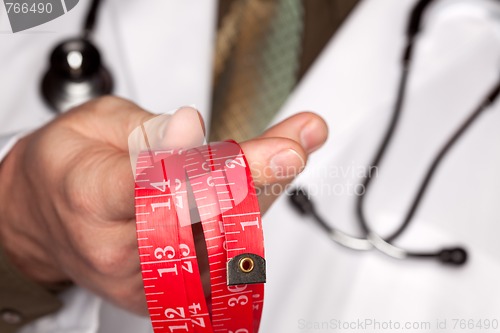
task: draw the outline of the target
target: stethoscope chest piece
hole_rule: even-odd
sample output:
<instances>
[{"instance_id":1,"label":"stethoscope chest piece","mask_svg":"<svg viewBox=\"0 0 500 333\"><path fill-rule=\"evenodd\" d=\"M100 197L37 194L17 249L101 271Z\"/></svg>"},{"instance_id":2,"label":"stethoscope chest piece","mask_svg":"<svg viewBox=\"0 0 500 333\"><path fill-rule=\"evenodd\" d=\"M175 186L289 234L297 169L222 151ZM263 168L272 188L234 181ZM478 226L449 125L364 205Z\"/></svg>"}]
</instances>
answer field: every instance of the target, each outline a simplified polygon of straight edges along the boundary
<instances>
[{"instance_id":1,"label":"stethoscope chest piece","mask_svg":"<svg viewBox=\"0 0 500 333\"><path fill-rule=\"evenodd\" d=\"M88 39L80 38L77 38L64 41L56 46L50 57L50 67L43 77L42 86L42 96L49 106L55 111L61 112L92 99L112 92L113 86L112 77L109 71L103 66L101 57L99 51Z\"/></svg>"}]
</instances>

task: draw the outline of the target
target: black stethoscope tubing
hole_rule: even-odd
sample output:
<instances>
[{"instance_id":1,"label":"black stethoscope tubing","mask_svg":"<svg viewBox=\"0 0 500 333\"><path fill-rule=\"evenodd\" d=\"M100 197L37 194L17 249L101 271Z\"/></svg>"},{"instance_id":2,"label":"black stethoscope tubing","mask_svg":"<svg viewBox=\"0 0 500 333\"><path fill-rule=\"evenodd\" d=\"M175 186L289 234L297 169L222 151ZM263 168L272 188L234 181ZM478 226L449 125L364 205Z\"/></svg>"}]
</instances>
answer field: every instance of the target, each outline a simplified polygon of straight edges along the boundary
<instances>
[{"instance_id":1,"label":"black stethoscope tubing","mask_svg":"<svg viewBox=\"0 0 500 333\"><path fill-rule=\"evenodd\" d=\"M362 185L365 190L356 198L356 217L365 237L355 237L347 234L333 227L322 218L317 211L309 195L302 189L296 189L290 192L290 199L293 205L303 214L312 216L317 223L330 237L335 242L345 247L356 250L367 250L376 249L391 257L399 259L412 258L426 258L435 259L444 264L460 266L466 263L468 254L465 248L460 246L442 249L437 251L425 252L410 251L394 245L393 242L407 230L439 166L450 150L466 132L485 110L489 108L496 100L500 92L500 80L490 90L478 106L465 120L443 145L434 158L421 182L408 210L405 215L402 223L393 233L386 237L381 237L370 227L364 212L364 206L366 195L372 184L370 175L366 174ZM401 65L401 74L397 92L396 100L390 122L370 166L375 168L380 165L393 138L399 122L404 106L407 84L410 76L414 50L417 38L421 30L421 24L424 13L434 0L421 0L416 4L411 13L406 33L407 37L406 46L404 50Z\"/></svg>"}]
</instances>

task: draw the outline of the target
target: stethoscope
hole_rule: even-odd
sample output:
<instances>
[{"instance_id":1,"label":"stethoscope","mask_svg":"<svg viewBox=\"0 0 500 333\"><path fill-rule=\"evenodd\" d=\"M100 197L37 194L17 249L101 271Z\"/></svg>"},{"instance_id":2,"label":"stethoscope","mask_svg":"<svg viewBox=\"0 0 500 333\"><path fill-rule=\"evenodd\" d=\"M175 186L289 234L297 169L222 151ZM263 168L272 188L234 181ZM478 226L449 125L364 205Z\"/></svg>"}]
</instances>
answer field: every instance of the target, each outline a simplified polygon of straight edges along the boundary
<instances>
[{"instance_id":1,"label":"stethoscope","mask_svg":"<svg viewBox=\"0 0 500 333\"><path fill-rule=\"evenodd\" d=\"M357 250L369 250L376 249L387 255L397 259L414 258L436 259L442 263L459 266L467 261L467 251L461 246L446 248L433 252L413 252L392 244L408 227L438 167L448 152L470 127L483 111L495 101L500 92L500 80L479 105L448 140L441 149L431 164L400 227L387 237L382 237L370 228L363 210L366 194L371 184L371 178L367 175L363 184L365 191L357 197L356 208L357 219L365 237L358 238L347 234L331 226L319 215L307 193L301 189L293 190L290 195L291 202L300 212L311 216L333 241L347 248ZM43 98L54 111L61 112L73 106L103 95L111 93L113 85L112 75L103 65L99 50L90 40L94 27L101 0L93 0L87 14L83 30L82 36L64 41L55 47L50 58L50 67L42 81L41 89ZM423 17L427 9L436 0L420 0L412 10L406 32L407 40L402 59L401 76L396 101L391 120L381 143L370 166L378 167L394 135L403 107L408 79L417 38L421 31Z\"/></svg>"},{"instance_id":2,"label":"stethoscope","mask_svg":"<svg viewBox=\"0 0 500 333\"><path fill-rule=\"evenodd\" d=\"M444 264L459 266L463 265L467 260L467 251L461 246L452 247L430 252L418 252L410 251L392 244L408 228L437 169L448 152L486 109L494 103L500 92L500 80L493 87L479 105L444 144L432 162L419 186L416 194L402 223L393 233L386 237L381 237L370 227L364 212L365 197L371 185L369 174L365 175L363 184L364 191L356 198L356 212L357 220L365 237L358 238L343 232L330 225L319 214L309 196L303 189L295 189L290 192L290 201L302 214L311 216L333 241L347 248L355 250L370 250L375 249L391 257L399 259L413 258L434 259ZM412 61L417 38L422 28L422 20L426 11L435 0L420 0L413 9L409 18L406 34L406 46L403 53L400 81L395 104L390 122L380 145L370 166L375 167L379 166L393 137L401 115L405 99L406 87L411 69Z\"/></svg>"},{"instance_id":3,"label":"stethoscope","mask_svg":"<svg viewBox=\"0 0 500 333\"><path fill-rule=\"evenodd\" d=\"M110 94L113 88L113 82L111 74L103 64L101 55L97 47L92 43L90 39L94 29L98 11L101 0L93 0L87 13L83 28L82 36L63 41L55 47L50 56L50 67L43 77L41 85L41 91L43 99L51 109L57 112L61 112L80 104L103 95Z\"/></svg>"}]
</instances>

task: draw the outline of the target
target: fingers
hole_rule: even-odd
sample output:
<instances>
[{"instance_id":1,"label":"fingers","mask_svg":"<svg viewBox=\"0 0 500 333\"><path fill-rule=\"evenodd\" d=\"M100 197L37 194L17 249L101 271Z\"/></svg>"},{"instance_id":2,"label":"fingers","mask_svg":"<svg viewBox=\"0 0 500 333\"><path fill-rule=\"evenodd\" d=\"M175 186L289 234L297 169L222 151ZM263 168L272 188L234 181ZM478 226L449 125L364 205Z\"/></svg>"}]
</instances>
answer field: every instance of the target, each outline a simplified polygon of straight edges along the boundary
<instances>
[{"instance_id":1,"label":"fingers","mask_svg":"<svg viewBox=\"0 0 500 333\"><path fill-rule=\"evenodd\" d=\"M189 107L183 107L170 114L156 116L142 123L134 129L128 137L129 149L132 152L137 153L148 150L156 150L177 149L181 148L186 149L203 145L205 138L205 133L203 121L200 114L196 109Z\"/></svg>"},{"instance_id":2,"label":"fingers","mask_svg":"<svg viewBox=\"0 0 500 333\"><path fill-rule=\"evenodd\" d=\"M134 176L131 169L129 154L115 154L114 158L110 159L108 165L103 168L103 171L100 175L103 192L102 201L106 208L103 211L103 215L106 219L118 221L135 219L135 200L134 191L135 183Z\"/></svg>"},{"instance_id":3,"label":"fingers","mask_svg":"<svg viewBox=\"0 0 500 333\"><path fill-rule=\"evenodd\" d=\"M141 108L135 104L127 100L120 98L108 96L96 99L86 103L60 116L55 123L61 123L75 131L84 137L109 144L122 151L128 151L127 139L132 130L146 121L155 117L155 115Z\"/></svg>"},{"instance_id":4,"label":"fingers","mask_svg":"<svg viewBox=\"0 0 500 333\"><path fill-rule=\"evenodd\" d=\"M136 161L141 153L147 151L157 151L173 149L187 149L200 146L205 143L205 131L203 121L198 111L190 107L182 107L171 115L161 115L148 120L132 131L128 138L129 152L132 165L133 174L136 175Z\"/></svg>"},{"instance_id":5,"label":"fingers","mask_svg":"<svg viewBox=\"0 0 500 333\"><path fill-rule=\"evenodd\" d=\"M161 130L157 132L156 144L151 147L158 150L169 148L180 149L178 148L187 149L197 147L203 145L205 141L205 129L203 120L199 112L195 109L191 107L182 107L174 113L167 124ZM149 122L150 123L157 119L153 119L146 123L146 128ZM155 134L153 131L152 135L154 138Z\"/></svg>"}]
</instances>

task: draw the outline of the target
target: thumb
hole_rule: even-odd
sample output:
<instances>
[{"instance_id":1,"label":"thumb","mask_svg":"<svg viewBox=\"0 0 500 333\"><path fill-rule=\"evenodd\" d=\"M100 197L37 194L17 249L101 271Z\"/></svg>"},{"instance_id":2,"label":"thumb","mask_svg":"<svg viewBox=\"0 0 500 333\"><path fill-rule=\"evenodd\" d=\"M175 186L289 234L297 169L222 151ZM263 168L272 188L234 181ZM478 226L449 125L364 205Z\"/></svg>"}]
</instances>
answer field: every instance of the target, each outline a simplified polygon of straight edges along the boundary
<instances>
[{"instance_id":1,"label":"thumb","mask_svg":"<svg viewBox=\"0 0 500 333\"><path fill-rule=\"evenodd\" d=\"M256 139L247 141L241 144L250 166L255 185L260 188L259 204L264 213L284 189L305 168L308 155L324 144L328 136L328 129L324 119L313 113L305 112L294 115L264 132L262 136Z\"/></svg>"}]
</instances>

